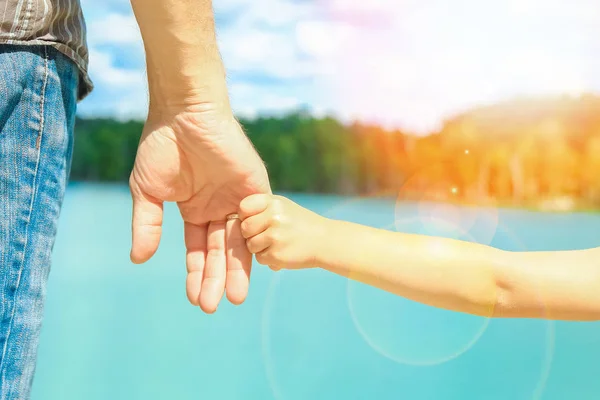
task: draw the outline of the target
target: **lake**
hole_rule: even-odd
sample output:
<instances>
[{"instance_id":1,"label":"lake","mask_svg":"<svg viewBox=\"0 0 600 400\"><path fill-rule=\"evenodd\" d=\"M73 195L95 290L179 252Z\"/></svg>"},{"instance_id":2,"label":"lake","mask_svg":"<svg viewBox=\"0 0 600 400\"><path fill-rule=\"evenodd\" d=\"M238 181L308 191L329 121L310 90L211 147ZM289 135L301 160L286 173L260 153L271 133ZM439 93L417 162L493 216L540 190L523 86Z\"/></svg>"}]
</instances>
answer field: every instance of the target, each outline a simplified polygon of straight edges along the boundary
<instances>
[{"instance_id":1,"label":"lake","mask_svg":"<svg viewBox=\"0 0 600 400\"><path fill-rule=\"evenodd\" d=\"M600 399L600 323L573 323L526 320L491 320L431 308L372 289L320 270L279 272L255 264L248 301L238 308L224 301L216 314L209 316L188 304L185 294L185 254L180 217L174 205L167 205L163 240L157 255L147 265L135 266L129 262L131 200L126 186L74 184L69 187L60 224L49 285L33 400L99 399L259 399L442 399L459 400L503 399ZM514 210L470 209L444 205L396 202L392 199L353 199L330 196L292 195L292 199L320 214L388 229L463 238L511 250L578 249L600 245L600 214L546 214Z\"/></svg>"}]
</instances>

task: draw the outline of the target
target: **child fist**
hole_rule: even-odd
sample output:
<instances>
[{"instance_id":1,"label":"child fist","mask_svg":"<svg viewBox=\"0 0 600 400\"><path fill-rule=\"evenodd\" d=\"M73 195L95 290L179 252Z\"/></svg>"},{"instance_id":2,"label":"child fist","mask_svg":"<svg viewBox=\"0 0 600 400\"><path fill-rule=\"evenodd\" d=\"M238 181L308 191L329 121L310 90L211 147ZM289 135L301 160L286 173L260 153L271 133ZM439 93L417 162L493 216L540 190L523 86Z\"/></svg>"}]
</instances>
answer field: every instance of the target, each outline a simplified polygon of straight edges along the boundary
<instances>
[{"instance_id":1,"label":"child fist","mask_svg":"<svg viewBox=\"0 0 600 400\"><path fill-rule=\"evenodd\" d=\"M275 195L257 194L246 198L241 202L239 214L242 234L246 241L249 251L255 255L258 262L275 270L284 269L299 269L315 267L317 257L320 252L320 245L326 235L326 219L298 205L285 197Z\"/></svg>"}]
</instances>

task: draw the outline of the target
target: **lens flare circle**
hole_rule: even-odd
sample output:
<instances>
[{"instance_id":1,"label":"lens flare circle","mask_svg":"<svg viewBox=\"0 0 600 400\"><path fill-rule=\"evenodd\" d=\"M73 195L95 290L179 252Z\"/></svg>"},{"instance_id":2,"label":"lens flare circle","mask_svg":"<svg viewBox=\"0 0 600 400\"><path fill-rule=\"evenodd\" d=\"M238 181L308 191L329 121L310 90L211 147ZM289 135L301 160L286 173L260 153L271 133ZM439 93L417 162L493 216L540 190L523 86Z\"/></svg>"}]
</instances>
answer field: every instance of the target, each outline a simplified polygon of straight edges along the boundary
<instances>
[{"instance_id":1,"label":"lens flare circle","mask_svg":"<svg viewBox=\"0 0 600 400\"><path fill-rule=\"evenodd\" d=\"M469 164L461 159L470 157L468 152L454 160L441 162L420 169L406 179L397 194L395 212L396 230L409 233L427 234L465 240L487 245L491 243L498 227L498 209L493 206L493 202L480 193L481 187L472 182L463 182L457 176L466 175L459 172L468 168ZM420 220L420 224L407 224L403 222L416 217ZM475 202L480 205L468 205ZM480 206L485 203L489 205Z\"/></svg>"},{"instance_id":2,"label":"lens flare circle","mask_svg":"<svg viewBox=\"0 0 600 400\"><path fill-rule=\"evenodd\" d=\"M347 288L347 301L351 317L355 327L362 338L377 353L399 364L425 367L439 365L450 361L462 355L472 348L483 335L489 326L490 318L472 316L429 307L374 289L367 288L349 278ZM438 325L440 329L447 325L462 326L459 333L455 332L451 345L439 350L439 344L449 339L443 329L431 330L433 325ZM390 313L372 313L368 311L373 308L390 311ZM421 223L421 219L415 218L402 221L406 223ZM437 345L438 350L431 354L432 347ZM441 225L445 225L447 221L438 221ZM361 291L371 293L361 295ZM361 303L363 303L363 310L361 313Z\"/></svg>"},{"instance_id":3,"label":"lens flare circle","mask_svg":"<svg viewBox=\"0 0 600 400\"><path fill-rule=\"evenodd\" d=\"M545 361L541 367L540 376L533 392L532 397L533 400L537 400L542 398L548 381L554 356L555 346L555 322L550 319L546 319L546 330L545 337L546 341L545 352ZM510 229L505 225L500 225L498 232L499 235L506 235L512 244L511 248L504 250L513 251L527 251L527 247L523 243L519 237ZM540 301L544 304L545 318L551 318L549 307L545 303L543 296L540 296Z\"/></svg>"},{"instance_id":4,"label":"lens flare circle","mask_svg":"<svg viewBox=\"0 0 600 400\"><path fill-rule=\"evenodd\" d=\"M372 225L382 229L406 231L439 236L448 236L488 244L492 242L493 234L505 235L510 243L506 250L517 251L527 250L518 237L503 224L498 224L498 210L483 208L473 208L466 211L461 207L456 205L425 201L415 203L397 202L385 208L385 201L361 198L356 198L341 202L328 210L323 214L329 218L364 220L372 219L373 215L359 216L356 211L368 208L372 209L383 208L374 214L378 216L378 221ZM424 348L418 340L408 340L400 327L410 326L415 321L399 313L394 317L401 322L395 325L367 318L369 313L361 312L361 306L369 303L369 296L361 295L361 284L348 279L346 287L346 300L352 323L362 340L377 354L396 363L418 367L431 367L452 361L473 349L489 328L490 318L474 317L473 321L478 318L479 324L471 324L472 329L466 335L464 330L459 338L463 341L458 345L433 355L415 353L415 349ZM262 315L262 351L267 379L275 399L289 399L278 380L273 351L271 319L271 315L280 282L285 273L281 272L273 276L267 294ZM540 367L539 378L532 389L531 398L540 399L544 393L549 375L554 354L555 331L553 321L548 321L545 326L543 358ZM394 343L407 342L403 349L412 349L412 354L400 351ZM382 335L378 331L388 337L394 338L395 342L381 340ZM394 222L386 225L379 222L391 218ZM483 220L483 228L473 229ZM405 302L409 301L399 298L391 301ZM444 330L437 330L440 336L444 334ZM389 301L387 307L393 310L399 307L389 307ZM461 314L457 313L452 318L457 318ZM480 236L478 241L476 237L471 232ZM415 211L411 216L410 210Z\"/></svg>"},{"instance_id":5,"label":"lens flare circle","mask_svg":"<svg viewBox=\"0 0 600 400\"><path fill-rule=\"evenodd\" d=\"M283 272L279 272L274 275L269 285L262 313L261 328L262 332L261 339L262 337L261 343L262 357L264 361L266 377L274 399L279 400L284 398L281 390L278 385L273 366L273 359L270 346L271 342L270 323L271 325L271 304L272 304L276 289L280 281Z\"/></svg>"}]
</instances>

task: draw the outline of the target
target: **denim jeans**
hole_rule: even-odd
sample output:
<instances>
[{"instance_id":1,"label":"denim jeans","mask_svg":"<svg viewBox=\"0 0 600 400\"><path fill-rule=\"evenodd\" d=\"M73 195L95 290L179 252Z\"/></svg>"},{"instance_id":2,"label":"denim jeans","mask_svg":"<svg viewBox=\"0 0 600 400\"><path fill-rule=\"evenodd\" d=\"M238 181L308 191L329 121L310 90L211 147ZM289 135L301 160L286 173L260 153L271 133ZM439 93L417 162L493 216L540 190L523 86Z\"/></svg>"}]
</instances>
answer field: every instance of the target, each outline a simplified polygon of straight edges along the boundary
<instances>
[{"instance_id":1,"label":"denim jeans","mask_svg":"<svg viewBox=\"0 0 600 400\"><path fill-rule=\"evenodd\" d=\"M0 45L0 317L0 399L29 399L35 367L46 289L58 219L70 169L76 108L76 98L79 72L70 60L49 46L20 46Z\"/></svg>"}]
</instances>

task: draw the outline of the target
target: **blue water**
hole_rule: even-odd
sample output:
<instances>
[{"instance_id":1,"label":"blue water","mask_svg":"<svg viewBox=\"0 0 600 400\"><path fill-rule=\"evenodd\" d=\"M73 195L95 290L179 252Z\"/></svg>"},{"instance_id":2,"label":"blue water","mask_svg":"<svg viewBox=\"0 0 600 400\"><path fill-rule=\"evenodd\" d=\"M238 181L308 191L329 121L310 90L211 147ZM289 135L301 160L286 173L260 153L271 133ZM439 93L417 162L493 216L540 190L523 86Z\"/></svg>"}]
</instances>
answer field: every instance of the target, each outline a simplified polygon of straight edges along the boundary
<instances>
[{"instance_id":1,"label":"blue water","mask_svg":"<svg viewBox=\"0 0 600 400\"><path fill-rule=\"evenodd\" d=\"M166 207L164 237L156 257L146 265L135 266L128 262L130 201L127 189L121 186L74 185L68 190L56 245L33 395L34 399L355 399L596 399L600 397L600 323L555 323L531 320L490 320L430 308L378 291L319 270L273 272L258 265L253 270L250 296L245 304L236 308L225 301L211 317L188 304L185 295L185 261L181 222L175 207ZM382 228L466 238L511 250L574 249L600 245L600 216L581 214L548 214L492 209L473 210L432 204L397 204L392 200L364 200L333 197L292 196L299 203L322 214Z\"/></svg>"}]
</instances>

